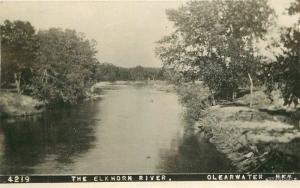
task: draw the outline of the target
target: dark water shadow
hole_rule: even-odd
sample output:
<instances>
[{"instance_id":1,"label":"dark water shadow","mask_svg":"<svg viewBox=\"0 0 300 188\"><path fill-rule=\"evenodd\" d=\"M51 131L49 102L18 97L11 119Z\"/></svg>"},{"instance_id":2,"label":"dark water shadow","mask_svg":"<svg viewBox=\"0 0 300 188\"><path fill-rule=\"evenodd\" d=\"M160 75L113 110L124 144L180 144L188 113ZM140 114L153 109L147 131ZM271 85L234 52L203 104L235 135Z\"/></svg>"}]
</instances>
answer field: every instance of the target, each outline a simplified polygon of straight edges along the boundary
<instances>
[{"instance_id":1,"label":"dark water shadow","mask_svg":"<svg viewBox=\"0 0 300 188\"><path fill-rule=\"evenodd\" d=\"M160 153L162 160L158 168L164 173L212 173L231 172L235 172L235 168L231 165L231 161L223 154L218 151L213 144L209 143L207 139L202 136L200 132L195 132L191 125L188 123L184 128L183 137L173 151L174 152L166 151L161 151ZM172 141L175 145L176 140Z\"/></svg>"},{"instance_id":2,"label":"dark water shadow","mask_svg":"<svg viewBox=\"0 0 300 188\"><path fill-rule=\"evenodd\" d=\"M24 118L17 118L1 120L0 131L1 142L0 167L0 174L39 174L60 173L64 173L67 169L71 169L71 165L74 161L74 159L79 157L93 147L93 144L95 140L94 132L95 126L98 120L93 119L93 114L97 112L95 104L82 104L70 107L62 107L58 109L47 110L41 115Z\"/></svg>"}]
</instances>

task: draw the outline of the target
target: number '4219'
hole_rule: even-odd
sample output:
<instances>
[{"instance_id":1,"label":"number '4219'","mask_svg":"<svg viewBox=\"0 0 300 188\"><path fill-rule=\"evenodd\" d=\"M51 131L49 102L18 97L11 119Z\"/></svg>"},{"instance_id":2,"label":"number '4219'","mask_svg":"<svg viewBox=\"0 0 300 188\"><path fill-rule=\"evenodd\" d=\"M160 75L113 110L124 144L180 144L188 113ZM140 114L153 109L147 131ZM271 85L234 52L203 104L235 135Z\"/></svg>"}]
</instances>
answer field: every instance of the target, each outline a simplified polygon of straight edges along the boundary
<instances>
[{"instance_id":1,"label":"number '4219'","mask_svg":"<svg viewBox=\"0 0 300 188\"><path fill-rule=\"evenodd\" d=\"M30 177L28 176L9 176L7 181L10 183L26 183L30 182Z\"/></svg>"}]
</instances>

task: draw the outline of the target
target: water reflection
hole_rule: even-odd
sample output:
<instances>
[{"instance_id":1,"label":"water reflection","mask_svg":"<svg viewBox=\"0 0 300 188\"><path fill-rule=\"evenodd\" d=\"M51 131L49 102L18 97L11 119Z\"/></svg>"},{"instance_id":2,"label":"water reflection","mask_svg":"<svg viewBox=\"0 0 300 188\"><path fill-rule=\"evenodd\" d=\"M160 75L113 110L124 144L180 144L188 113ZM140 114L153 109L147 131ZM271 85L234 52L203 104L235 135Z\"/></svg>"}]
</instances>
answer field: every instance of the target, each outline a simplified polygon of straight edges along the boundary
<instances>
[{"instance_id":1,"label":"water reflection","mask_svg":"<svg viewBox=\"0 0 300 188\"><path fill-rule=\"evenodd\" d=\"M188 122L182 115L182 108L175 93L167 93L142 84L136 85L129 85L116 84L105 87L102 100L90 102L75 106L49 110L38 116L0 120L0 174L124 174L157 173L162 172L167 173L216 172L228 172L230 168L229 161L210 144L195 134Z\"/></svg>"},{"instance_id":2,"label":"water reflection","mask_svg":"<svg viewBox=\"0 0 300 188\"><path fill-rule=\"evenodd\" d=\"M52 174L72 171L72 164L76 157L92 148L95 140L94 131L96 120L88 117L92 117L94 113L98 112L93 108L93 104L87 104L70 107L61 108L53 110L49 110L43 114L26 118L18 118L1 120L1 141L0 172L2 174L42 174L40 173Z\"/></svg>"},{"instance_id":3,"label":"water reflection","mask_svg":"<svg viewBox=\"0 0 300 188\"><path fill-rule=\"evenodd\" d=\"M160 166L161 172L168 173L215 173L230 172L234 172L234 169L229 161L226 156L217 151L214 145L208 142L208 140L201 136L200 133L196 133L191 126L187 124L185 127L184 133L181 140L179 141L178 145L176 144L176 140L173 140L174 145L177 145L172 151L168 150L162 150L160 154L162 159Z\"/></svg>"}]
</instances>

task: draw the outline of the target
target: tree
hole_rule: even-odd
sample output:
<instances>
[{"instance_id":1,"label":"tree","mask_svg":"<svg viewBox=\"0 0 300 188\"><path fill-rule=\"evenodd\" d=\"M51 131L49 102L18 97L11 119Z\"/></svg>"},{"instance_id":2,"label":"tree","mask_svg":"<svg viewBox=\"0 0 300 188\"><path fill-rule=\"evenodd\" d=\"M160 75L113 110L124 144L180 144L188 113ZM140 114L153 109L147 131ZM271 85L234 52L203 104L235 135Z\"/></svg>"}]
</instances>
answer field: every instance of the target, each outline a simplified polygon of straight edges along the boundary
<instances>
[{"instance_id":1,"label":"tree","mask_svg":"<svg viewBox=\"0 0 300 188\"><path fill-rule=\"evenodd\" d=\"M239 1L231 0L227 1L214 0L210 1L193 1L189 2L184 6L176 10L172 9L167 11L168 19L173 22L176 29L171 35L165 37L158 42L158 46L156 52L163 62L165 66L170 67L184 73L192 80L202 80L209 88L213 97L220 93L222 98L230 96L234 99L235 93L239 87L243 87L251 81L251 85L253 85L252 80L256 79L257 66L262 58L257 53L257 48L254 46L256 41L263 38L272 22L274 12L268 5L266 0L259 0ZM222 96L225 92L228 95Z\"/></svg>"},{"instance_id":2,"label":"tree","mask_svg":"<svg viewBox=\"0 0 300 188\"><path fill-rule=\"evenodd\" d=\"M85 97L86 91L94 82L95 71L95 67L98 62L95 56L97 52L95 49L95 42L87 40L82 34L75 33L76 31L67 29L65 30L54 28L48 30L37 32L37 40L38 46L34 68L35 72L33 86L34 90L33 95L43 100L46 100L53 103L75 103Z\"/></svg>"},{"instance_id":3,"label":"tree","mask_svg":"<svg viewBox=\"0 0 300 188\"><path fill-rule=\"evenodd\" d=\"M292 102L296 107L298 103L298 99L300 99L300 38L300 16L297 24L291 27L282 28L281 39L281 43L283 47L282 51L283 53L277 56L275 61L270 64L266 66L266 73L267 77L266 81L268 88L269 93L278 87L281 91L286 105L290 105ZM287 12L291 15L295 15L300 13L300 0L297 0L293 3L292 3Z\"/></svg>"},{"instance_id":4,"label":"tree","mask_svg":"<svg viewBox=\"0 0 300 188\"><path fill-rule=\"evenodd\" d=\"M0 26L1 34L2 66L2 70L1 79L4 83L3 85L7 86L14 81L19 94L21 91L21 81L24 83L23 86L25 86L29 83L32 76L32 72L31 68L35 58L36 45L35 40L35 30L33 26L29 22L17 21L13 21L5 20L3 25Z\"/></svg>"}]
</instances>

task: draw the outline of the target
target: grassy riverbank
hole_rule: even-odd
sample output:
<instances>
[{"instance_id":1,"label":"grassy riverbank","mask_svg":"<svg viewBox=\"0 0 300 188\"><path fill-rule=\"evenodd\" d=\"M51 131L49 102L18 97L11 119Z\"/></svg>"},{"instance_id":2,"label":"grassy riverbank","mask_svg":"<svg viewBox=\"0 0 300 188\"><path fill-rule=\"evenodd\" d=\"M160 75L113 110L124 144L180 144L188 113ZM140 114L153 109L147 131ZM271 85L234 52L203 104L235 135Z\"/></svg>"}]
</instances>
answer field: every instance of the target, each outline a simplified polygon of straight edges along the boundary
<instances>
[{"instance_id":1,"label":"grassy riverbank","mask_svg":"<svg viewBox=\"0 0 300 188\"><path fill-rule=\"evenodd\" d=\"M45 103L44 103L33 98L29 96L21 95L16 93L4 92L0 92L0 117L7 116L22 116L36 114L41 112Z\"/></svg>"},{"instance_id":2,"label":"grassy riverbank","mask_svg":"<svg viewBox=\"0 0 300 188\"><path fill-rule=\"evenodd\" d=\"M53 104L46 101L42 101L35 98L31 96L9 92L0 92L0 117L4 117L11 116L9 117L18 116L28 116L36 114L43 112L46 107L46 106L61 105L65 103L63 103ZM84 100L86 101L91 100L95 100L99 98L101 98L101 87L97 87L97 84L89 89L85 89L85 96ZM67 102L66 105L70 105Z\"/></svg>"},{"instance_id":3,"label":"grassy riverbank","mask_svg":"<svg viewBox=\"0 0 300 188\"><path fill-rule=\"evenodd\" d=\"M208 90L199 84L187 85L179 86L178 91L182 102L187 108L186 112L188 116L195 120L195 131L206 138L215 145L218 150L226 155L239 172L292 172L300 169L299 159L300 133L299 129L300 111L296 109L283 107L281 102L280 96L273 92L273 97L277 97L276 102L270 103L267 96L261 91L256 91L253 97L255 102L251 109L248 104L250 99L250 95L245 95L232 102L219 101L219 105L211 106L208 95Z\"/></svg>"}]
</instances>

